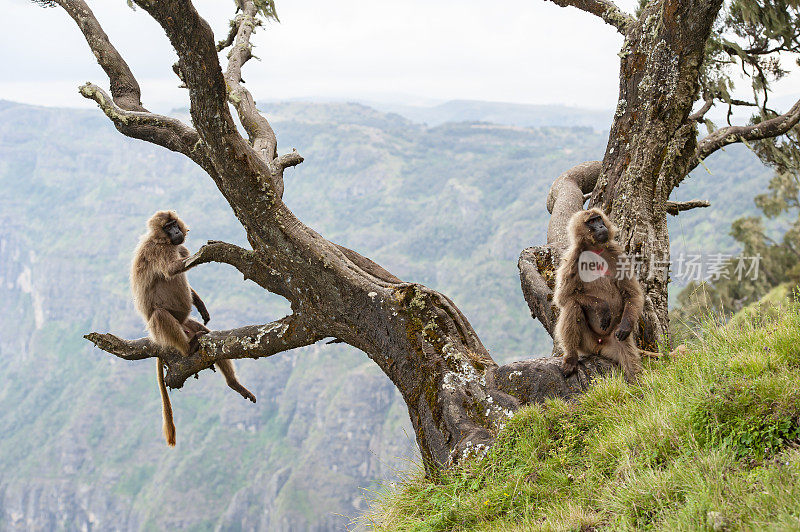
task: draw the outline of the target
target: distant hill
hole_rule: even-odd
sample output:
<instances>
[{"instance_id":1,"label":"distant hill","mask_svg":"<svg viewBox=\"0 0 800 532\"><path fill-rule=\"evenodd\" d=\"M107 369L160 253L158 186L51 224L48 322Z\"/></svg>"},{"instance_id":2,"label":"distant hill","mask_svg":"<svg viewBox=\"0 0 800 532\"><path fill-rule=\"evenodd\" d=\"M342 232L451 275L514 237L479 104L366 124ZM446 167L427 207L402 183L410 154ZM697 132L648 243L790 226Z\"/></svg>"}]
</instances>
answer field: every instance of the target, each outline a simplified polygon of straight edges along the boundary
<instances>
[{"instance_id":1,"label":"distant hill","mask_svg":"<svg viewBox=\"0 0 800 532\"><path fill-rule=\"evenodd\" d=\"M263 360L238 363L241 379L259 398L254 406L227 390L219 376L206 371L173 395L179 447L167 450L162 440L154 363L126 363L90 347L81 336L90 330L111 331L130 338L144 335L143 326L129 301L127 275L130 257L146 218L157 208L176 208L192 227L187 243L193 250L210 238L246 244L243 231L209 178L182 156L120 135L99 111L44 108L0 101L0 344L0 529L189 529L337 530L365 507L364 490L408 467L403 457L413 456L414 444L405 406L389 380L361 353L343 346L319 345ZM362 105L281 102L262 105L272 119L283 152L295 146L307 161L287 173L285 201L299 218L328 238L369 256L403 279L424 283L449 295L465 313L498 362L550 353L549 338L529 314L520 292L516 261L523 247L544 242L547 220L544 199L552 179L575 163L603 156L607 136L588 127L553 126L538 128L489 123L461 115L433 127ZM679 199L709 198L713 208L688 212L672 222L673 250L736 251L727 231L734 217L753 211L752 198L767 182L770 173L743 147L732 147L710 161L679 189ZM288 312L285 301L266 295L226 265L207 265L190 272L190 280L209 306L214 329L270 321Z\"/></svg>"},{"instance_id":2,"label":"distant hill","mask_svg":"<svg viewBox=\"0 0 800 532\"><path fill-rule=\"evenodd\" d=\"M422 106L376 103L369 104L382 111L396 113L414 122L435 126L448 122L478 121L526 127L558 126L563 127L589 127L596 131L608 131L614 110L591 110L560 105L536 105L465 100L454 100L431 106Z\"/></svg>"}]
</instances>

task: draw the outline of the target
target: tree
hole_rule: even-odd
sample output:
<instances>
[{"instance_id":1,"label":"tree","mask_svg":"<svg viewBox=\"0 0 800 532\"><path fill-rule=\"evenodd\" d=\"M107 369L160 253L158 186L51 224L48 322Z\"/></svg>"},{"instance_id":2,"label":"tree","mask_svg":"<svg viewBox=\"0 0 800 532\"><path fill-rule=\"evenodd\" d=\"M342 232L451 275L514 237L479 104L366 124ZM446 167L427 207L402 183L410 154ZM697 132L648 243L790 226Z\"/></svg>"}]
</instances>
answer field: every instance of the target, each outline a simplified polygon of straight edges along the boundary
<instances>
[{"instance_id":1,"label":"tree","mask_svg":"<svg viewBox=\"0 0 800 532\"><path fill-rule=\"evenodd\" d=\"M85 337L107 352L128 360L161 357L167 365L166 383L175 388L219 359L266 357L328 338L336 338L365 352L396 385L406 402L427 472L431 473L469 457L483 454L505 422L520 406L549 397L568 397L581 392L595 375L610 370L609 362L589 357L572 378L563 379L558 358L536 359L497 366L459 309L444 295L418 284L402 280L356 252L330 242L300 222L282 202L284 170L304 161L296 151L279 155L275 134L241 79L242 68L251 57L251 36L264 20L278 18L271 0L235 0L236 12L228 36L217 44L209 27L188 0L133 0L160 24L179 56L174 70L189 91L192 126L148 111L142 104L138 82L83 0L34 0L41 5L61 6L76 22L110 81L110 96L94 83L81 86L80 94L96 102L121 133L184 154L206 171L232 208L246 232L252 250L221 242L210 242L184 261L187 270L211 261L229 264L267 291L283 296L291 303L292 314L274 322L215 332L202 338L200 351L189 357L155 347L146 339L127 341L108 334L91 333ZM789 112L749 126L721 128L698 143L696 125L716 100L725 99L724 78L708 59L728 53L724 40L709 39L723 0L656 0L643 6L637 18L624 13L607 0L557 0L557 5L574 6L603 18L626 37L621 54L620 97L604 161L582 164L556 179L547 201L552 214L546 247L525 251L520 261L524 293L534 313L552 333L553 310L549 304L553 268L564 240L564 223L584 202L584 194L591 193L590 204L602 206L621 227L621 241L630 253L641 256L669 251L665 216L704 203L668 204L669 192L707 155L729 143L781 135L794 126L800 116L800 102ZM656 344L666 333L666 274L644 268L648 310L639 335L643 345ZM737 48L744 58L759 58L794 45L795 41L774 43L784 33L766 33L766 49ZM705 99L701 110L689 115L702 87ZM231 106L248 135L247 141L237 132ZM227 64L223 72L218 53L228 49Z\"/></svg>"},{"instance_id":2,"label":"tree","mask_svg":"<svg viewBox=\"0 0 800 532\"><path fill-rule=\"evenodd\" d=\"M620 227L619 239L627 251L641 262L640 278L646 293L645 312L638 336L639 345L652 351L670 342L667 299L669 248L666 215L709 204L702 201L678 203L668 201L671 193L708 156L726 145L744 141L764 148L758 153L766 163L790 146L776 146L774 139L792 131L800 118L800 100L782 115L766 106L771 84L785 75L779 57L798 54L798 2L790 1L733 0L723 7L723 1L642 1L635 19L621 12L609 1L554 1L559 5L573 5L602 17L626 37L620 55L620 95L603 162L585 163L565 172L554 182L546 202L551 215L546 246L525 250L519 259L523 289L532 312L552 334L555 311L549 303L552 287L552 272L565 242L564 227L570 215L584 203L584 194L590 194L589 205L602 207ZM734 74L739 69L752 83L753 101L733 98ZM728 125L718 128L704 116L716 103L728 106ZM731 125L732 108L754 108L757 112L746 126ZM697 125L704 122L709 134L698 140Z\"/></svg>"}]
</instances>

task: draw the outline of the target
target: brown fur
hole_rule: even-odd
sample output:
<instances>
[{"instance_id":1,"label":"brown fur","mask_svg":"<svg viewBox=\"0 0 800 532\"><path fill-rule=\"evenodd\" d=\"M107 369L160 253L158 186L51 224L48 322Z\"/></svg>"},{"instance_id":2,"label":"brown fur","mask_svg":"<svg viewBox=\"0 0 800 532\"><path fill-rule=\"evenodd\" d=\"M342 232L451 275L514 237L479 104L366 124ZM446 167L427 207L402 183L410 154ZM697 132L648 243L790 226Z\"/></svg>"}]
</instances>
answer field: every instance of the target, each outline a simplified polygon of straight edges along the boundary
<instances>
[{"instance_id":1,"label":"brown fur","mask_svg":"<svg viewBox=\"0 0 800 532\"><path fill-rule=\"evenodd\" d=\"M158 211L147 222L148 232L141 237L132 262L130 279L134 302L137 310L145 319L150 339L159 346L176 348L182 355L187 355L197 349L198 338L210 331L202 324L189 317L193 303L203 313L205 322L209 319L204 304L197 294L189 285L185 273L176 273L181 269L183 260L190 255L188 249L181 244L173 245L163 229L170 221L176 221L181 232L185 236L188 231L187 227L174 211ZM162 400L165 437L169 446L175 446L175 429L170 401L164 381L163 361L158 359L158 383ZM255 397L237 381L232 362L227 360L217 363L229 386L255 403Z\"/></svg>"},{"instance_id":2,"label":"brown fur","mask_svg":"<svg viewBox=\"0 0 800 532\"><path fill-rule=\"evenodd\" d=\"M557 271L554 300L560 311L554 335L564 351L562 367L566 376L573 374L577 364L579 353L600 355L617 363L621 366L627 380L633 382L641 369L641 358L632 333L621 340L616 336L625 330L632 331L637 325L642 312L644 300L641 288L634 274L616 280L617 263L625 256L622 248L613 240L618 230L598 208L576 213L570 220L568 230L570 244ZM579 257L583 251L594 251L601 255L608 264L610 274L586 283L579 276ZM587 221L596 214L600 216L608 231L608 239L604 244L596 241Z\"/></svg>"}]
</instances>

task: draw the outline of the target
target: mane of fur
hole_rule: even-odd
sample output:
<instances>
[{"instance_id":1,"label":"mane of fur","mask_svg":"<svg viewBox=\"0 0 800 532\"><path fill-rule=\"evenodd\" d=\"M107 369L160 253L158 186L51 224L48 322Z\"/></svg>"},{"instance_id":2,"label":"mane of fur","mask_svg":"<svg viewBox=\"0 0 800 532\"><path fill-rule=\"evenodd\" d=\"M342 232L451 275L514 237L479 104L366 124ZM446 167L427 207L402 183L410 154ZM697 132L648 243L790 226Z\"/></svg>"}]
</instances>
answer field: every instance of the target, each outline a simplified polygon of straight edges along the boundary
<instances>
[{"instance_id":1,"label":"mane of fur","mask_svg":"<svg viewBox=\"0 0 800 532\"><path fill-rule=\"evenodd\" d=\"M587 210L579 211L572 215L567 226L569 241L569 246L562 256L560 265L556 272L556 276L554 296L554 301L559 307L563 307L571 294L572 288L565 290L565 287L570 286L577 274L577 269L580 255L584 250L600 247L607 249L616 256L620 256L624 252L615 239L618 229L599 208L593 208ZM585 222L594 215L600 215L609 232L609 240L602 244L595 242L590 231Z\"/></svg>"}]
</instances>

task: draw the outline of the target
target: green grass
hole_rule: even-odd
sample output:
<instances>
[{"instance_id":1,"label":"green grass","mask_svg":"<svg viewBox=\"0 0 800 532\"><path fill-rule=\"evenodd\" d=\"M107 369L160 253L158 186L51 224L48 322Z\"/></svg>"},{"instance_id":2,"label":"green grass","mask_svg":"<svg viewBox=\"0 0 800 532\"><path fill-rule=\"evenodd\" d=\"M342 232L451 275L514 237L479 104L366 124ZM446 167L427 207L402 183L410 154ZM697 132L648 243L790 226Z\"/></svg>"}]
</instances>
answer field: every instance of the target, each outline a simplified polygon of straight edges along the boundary
<instances>
[{"instance_id":1,"label":"green grass","mask_svg":"<svg viewBox=\"0 0 800 532\"><path fill-rule=\"evenodd\" d=\"M380 490L363 521L377 530L405 531L632 530L800 530L800 360L800 304L783 301L780 312L766 307L721 327L710 320L685 355L650 363L636 385L629 386L618 375L602 379L575 402L552 401L520 410L508 424L485 459L446 473L437 484L426 480L420 471L409 473L398 485Z\"/></svg>"}]
</instances>

